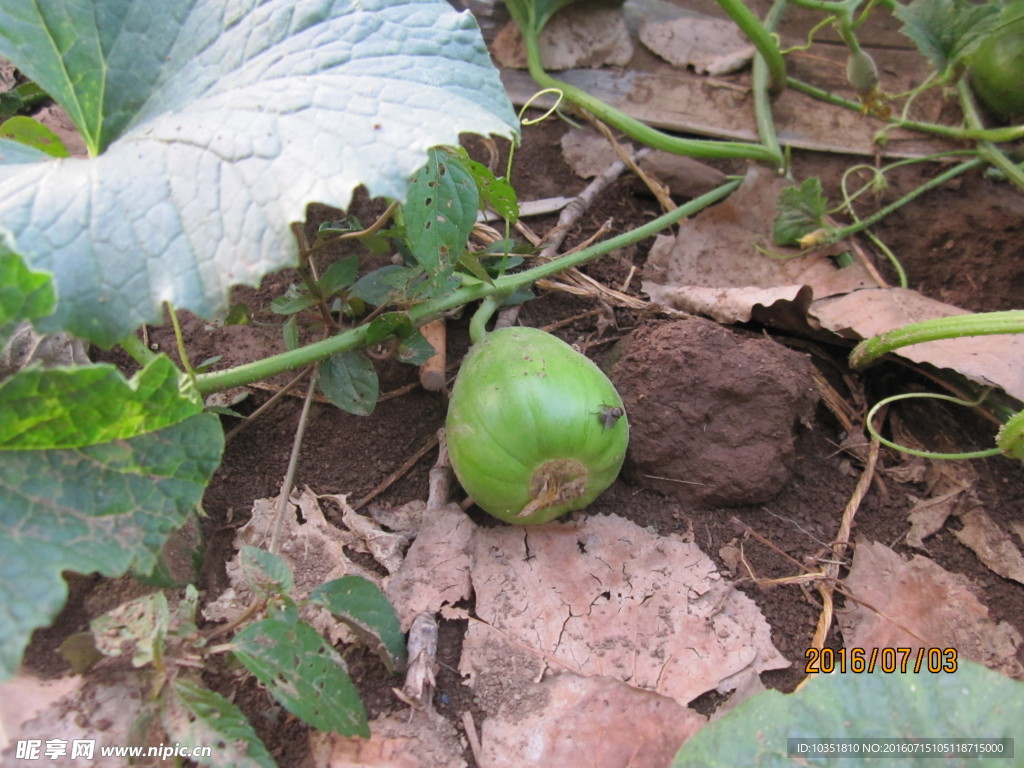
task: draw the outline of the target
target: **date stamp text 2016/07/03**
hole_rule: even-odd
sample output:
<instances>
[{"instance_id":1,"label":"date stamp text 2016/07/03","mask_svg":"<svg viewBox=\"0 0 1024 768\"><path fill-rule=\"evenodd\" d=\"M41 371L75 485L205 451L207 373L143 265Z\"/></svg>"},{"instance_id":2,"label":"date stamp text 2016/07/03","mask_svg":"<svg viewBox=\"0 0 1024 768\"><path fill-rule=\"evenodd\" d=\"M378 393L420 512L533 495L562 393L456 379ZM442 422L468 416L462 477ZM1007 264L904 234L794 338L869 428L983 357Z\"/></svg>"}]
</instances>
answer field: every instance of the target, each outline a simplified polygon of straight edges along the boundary
<instances>
[{"instance_id":1,"label":"date stamp text 2016/07/03","mask_svg":"<svg viewBox=\"0 0 1024 768\"><path fill-rule=\"evenodd\" d=\"M956 648L916 648L905 647L869 648L845 648L835 649L827 648L808 648L805 652L805 674L858 673L872 673L878 671L889 673L956 673L958 654Z\"/></svg>"}]
</instances>

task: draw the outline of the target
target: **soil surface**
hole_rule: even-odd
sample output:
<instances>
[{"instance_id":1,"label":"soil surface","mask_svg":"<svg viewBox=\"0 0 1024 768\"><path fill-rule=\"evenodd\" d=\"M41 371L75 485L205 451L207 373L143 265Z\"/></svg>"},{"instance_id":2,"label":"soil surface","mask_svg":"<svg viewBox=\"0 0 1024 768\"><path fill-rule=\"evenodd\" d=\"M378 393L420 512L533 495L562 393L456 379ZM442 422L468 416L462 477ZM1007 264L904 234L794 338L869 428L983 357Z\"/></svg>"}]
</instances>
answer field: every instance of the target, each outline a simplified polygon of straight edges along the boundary
<instances>
[{"instance_id":1,"label":"soil surface","mask_svg":"<svg viewBox=\"0 0 1024 768\"><path fill-rule=\"evenodd\" d=\"M826 381L861 424L866 405L891 392L935 387L925 372L892 362L854 373L845 363L850 346L788 336L753 323L726 328L703 318L682 319L605 304L595 297L542 289L518 316L522 325L546 327L605 367L620 388L634 432L625 473L589 508L568 519L615 513L663 535L677 534L697 543L765 614L775 646L793 666L761 674L766 686L790 692L803 678L803 660L822 609L815 599L796 586L759 587L753 580L797 576L796 563L813 563L827 550L862 470L864 454L824 399L820 382ZM1024 196L979 172L918 198L885 220L875 231L899 256L914 288L929 296L973 311L1020 308L1024 279ZM416 368L386 360L377 365L384 397L370 417L356 417L320 401L313 405L293 485L323 494L345 494L358 509L391 508L426 498L434 449L410 464L410 458L431 441L444 422L447 395L419 388ZM225 563L233 554L234 531L248 520L254 500L279 494L302 405L299 397L285 397L231 438L204 500L206 555L199 583L205 602L216 598L227 586ZM298 278L286 272L268 277L258 290L238 289L234 298L251 308L251 325L216 328L194 318L185 323L185 341L193 362L222 354L221 367L284 350L279 319L268 304ZM906 554L907 513L928 491L925 478L899 479L905 457L883 448L877 477L860 504L852 537L884 543ZM207 669L207 682L242 706L281 766L310 765L308 729L279 710L258 684L228 666ZM586 184L564 162L559 143L569 125L552 119L525 129L511 179L522 201L576 193ZM944 568L967 578L992 617L1024 631L1024 586L992 572L954 536L955 520L926 540L927 554ZM68 636L86 629L88 620L133 592L129 583L76 578L68 605L53 627L38 632L25 662L30 670L53 678L64 672L55 647ZM474 714L477 725L501 703L474 696L457 670L467 621L454 618L440 623L434 705L461 737L465 762L476 764L465 733L464 712ZM973 450L991 446L995 427L971 410L933 403L898 409L902 423L924 443ZM627 230L657 213L657 202L636 178L626 174L608 188L569 233L565 248L583 241L610 219L613 233ZM974 461L975 493L989 515L1004 527L1019 519L1024 508L1024 476L1019 463L1001 457ZM387 674L373 654L354 649L346 658L371 716L408 711L392 692L402 681ZM643 268L650 240L583 268L595 280L644 300L631 270ZM818 176L834 200L842 170L864 158L797 151L792 159L796 179ZM915 166L897 171L876 203L881 206L930 177L932 170ZM467 316L449 322L449 384L468 345ZM271 391L254 387L236 408L247 415L271 398ZM176 357L170 328L151 328L150 345ZM725 697L711 692L691 703L699 712L710 715ZM339 212L313 206L306 229L311 235L321 220L339 217ZM742 541L749 571L721 556ZM368 222L379 203L363 200L352 207ZM527 222L541 234L556 220L551 216ZM472 507L465 513L482 526L495 524ZM825 642L839 648L843 641L834 625ZM711 163L726 173L743 172L735 163ZM226 430L239 427L239 419L224 417ZM892 276L883 260L878 269Z\"/></svg>"}]
</instances>

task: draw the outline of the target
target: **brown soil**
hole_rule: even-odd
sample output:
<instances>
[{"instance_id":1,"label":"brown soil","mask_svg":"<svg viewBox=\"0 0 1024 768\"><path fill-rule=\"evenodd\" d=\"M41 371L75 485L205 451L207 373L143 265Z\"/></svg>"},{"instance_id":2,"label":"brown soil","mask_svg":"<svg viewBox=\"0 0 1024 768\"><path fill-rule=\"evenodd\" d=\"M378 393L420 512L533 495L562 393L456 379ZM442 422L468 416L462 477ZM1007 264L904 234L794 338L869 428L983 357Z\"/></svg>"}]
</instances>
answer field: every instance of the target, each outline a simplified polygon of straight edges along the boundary
<instances>
[{"instance_id":1,"label":"brown soil","mask_svg":"<svg viewBox=\"0 0 1024 768\"><path fill-rule=\"evenodd\" d=\"M744 536L744 525L775 545L777 551L748 538L744 550L755 575L767 579L795 575L792 560L811 561L832 540L861 468L856 454L842 450L846 436L832 412L818 401L810 370L815 366L862 415L863 402L925 379L911 369L889 363L855 374L844 364L848 348L782 337L756 326L725 330L703 320L675 321L616 308L611 327L596 300L544 292L522 309L521 323L537 327L579 316L556 329L559 336L586 349L600 363L608 363L614 342L635 331L641 337L611 370L622 391L636 433L628 471L582 515L616 513L664 534L689 534L727 572L718 550ZM938 299L974 310L1018 309L1024 281L1024 196L978 173L917 200L885 221L877 232L900 256L914 287ZM369 496L444 424L446 396L414 388L380 403L371 417L350 416L327 404L314 404L294 484L321 493L346 493L352 503ZM286 398L232 439L205 496L207 554L199 586L209 600L224 589L234 530L245 522L254 499L278 495L302 403L298 398ZM198 320L186 324L186 343L194 362L219 353L225 366L284 349L277 321L266 305L296 277L282 274L268 277L259 290L238 290L235 298L248 304L258 325L211 329ZM802 678L802 662L821 609L797 587L759 588L747 579L743 588L767 616L777 649L794 663L790 669L763 674L766 685L790 692ZM247 713L281 766L308 765L307 729L279 713L261 687L227 669L210 668L207 682L235 700ZM525 130L512 180L522 200L574 193L584 185L563 162L558 143L566 125L553 119ZM948 570L963 574L974 584L995 620L1006 620L1024 633L1024 588L991 572L945 528L927 541L928 555ZM925 490L920 483L886 480L873 485L858 511L854 535L906 550L907 510ZM84 630L90 617L110 607L117 589L92 580L78 582L67 607L53 627L39 632L27 658L29 668L50 676L62 673L54 649L67 635ZM496 702L475 700L456 673L465 621L441 623L438 655L436 707L462 733L462 712L476 712L478 724ZM904 418L923 441L948 442L968 451L992 444L994 427L970 411L936 404L901 411ZM586 238L610 217L617 232L650 218L657 205L638 181L625 176L606 191L570 234L568 246ZM1024 476L1017 461L995 458L976 461L977 493L986 510L1001 524L1019 518L1024 505ZM370 714L405 710L391 690L402 681L387 675L370 653L353 652L347 658ZM432 451L373 499L375 504L395 507L426 496ZM859 158L796 152L795 177L821 176L827 191L835 189L839 172ZM590 265L585 271L607 285L620 286L633 266L642 267L650 242ZM415 384L417 369L386 361L379 366L382 393ZM894 175L884 203L929 177L928 169L906 169ZM449 360L458 361L468 345L465 318L449 323ZM165 328L151 330L151 343L173 355L173 335ZM710 693L693 703L703 713L712 713L722 697ZM248 413L270 396L256 388L239 408ZM646 480L645 474L698 480L700 487ZM703 450L687 431L707 428L716 438ZM314 207L308 229L335 213ZM899 455L883 450L882 465L899 465ZM670 456L656 427L671 435ZM827 641L839 648L842 641L833 627ZM530 221L542 233L553 221Z\"/></svg>"}]
</instances>

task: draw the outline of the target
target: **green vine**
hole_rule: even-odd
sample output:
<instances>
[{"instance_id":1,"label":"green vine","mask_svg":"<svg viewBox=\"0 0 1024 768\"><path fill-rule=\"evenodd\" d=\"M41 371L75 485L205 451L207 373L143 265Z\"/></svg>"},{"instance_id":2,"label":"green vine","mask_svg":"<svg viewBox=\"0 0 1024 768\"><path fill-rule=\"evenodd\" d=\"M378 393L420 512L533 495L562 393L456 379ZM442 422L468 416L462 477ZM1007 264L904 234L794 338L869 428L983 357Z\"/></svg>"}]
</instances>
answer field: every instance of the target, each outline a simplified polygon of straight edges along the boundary
<instances>
[{"instance_id":1,"label":"green vine","mask_svg":"<svg viewBox=\"0 0 1024 768\"><path fill-rule=\"evenodd\" d=\"M946 460L957 460L983 458L998 455L1003 452L1002 446L970 452L949 453L928 451L901 445L880 435L873 423L875 416L880 409L894 402L911 399L930 399L944 401L963 406L974 407L980 404L983 398L973 401L968 401L948 395L929 393L904 393L888 397L875 404L868 412L866 422L866 427L870 434L882 444L907 454L926 458ZM1018 442L1018 450L1024 450L1024 445L1020 445L1020 428L1015 436Z\"/></svg>"},{"instance_id":2,"label":"green vine","mask_svg":"<svg viewBox=\"0 0 1024 768\"><path fill-rule=\"evenodd\" d=\"M609 252L643 240L731 194L740 185L740 180L731 180L717 188L639 227L576 252L517 273L502 276L489 283L465 277L463 286L445 296L413 306L408 311L408 319L418 327L452 309L489 296L516 292L539 280L584 263ZM327 339L257 361L221 371L196 375L196 386L200 394L205 395L258 381L280 373L317 362L337 353L366 346L375 329L371 323L346 330Z\"/></svg>"}]
</instances>

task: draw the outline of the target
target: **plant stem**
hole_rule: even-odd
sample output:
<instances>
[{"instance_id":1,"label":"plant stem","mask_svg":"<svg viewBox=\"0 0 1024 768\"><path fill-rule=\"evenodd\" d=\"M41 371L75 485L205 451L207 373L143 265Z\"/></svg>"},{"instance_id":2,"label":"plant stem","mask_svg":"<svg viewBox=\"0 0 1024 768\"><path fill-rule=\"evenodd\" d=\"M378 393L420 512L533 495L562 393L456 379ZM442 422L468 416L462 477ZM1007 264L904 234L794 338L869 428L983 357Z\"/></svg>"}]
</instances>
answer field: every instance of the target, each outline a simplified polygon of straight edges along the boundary
<instances>
[{"instance_id":1,"label":"plant stem","mask_svg":"<svg viewBox=\"0 0 1024 768\"><path fill-rule=\"evenodd\" d=\"M196 384L196 374L189 360L185 343L179 320L174 306L167 302L168 313L172 324L176 341L177 349L182 366L185 372L194 385Z\"/></svg>"},{"instance_id":2,"label":"plant stem","mask_svg":"<svg viewBox=\"0 0 1024 768\"><path fill-rule=\"evenodd\" d=\"M640 241L728 196L740 185L741 181L734 179L643 225L577 252L545 263L524 271L496 278L493 283L475 282L460 287L448 295L411 307L408 312L411 322L418 327L452 309L493 294L512 293L533 283L617 249ZM370 326L365 324L288 352L225 370L201 374L196 377L197 390L203 395L247 384L290 370L314 363L339 352L364 346Z\"/></svg>"},{"instance_id":3,"label":"plant stem","mask_svg":"<svg viewBox=\"0 0 1024 768\"><path fill-rule=\"evenodd\" d=\"M993 165L1005 173L1006 177L1024 191L1024 170L1011 161L1003 152L990 141L980 139L977 143L978 151ZM966 80L962 78L957 87L960 101L968 126L973 129L982 129L982 122L975 101Z\"/></svg>"},{"instance_id":4,"label":"plant stem","mask_svg":"<svg viewBox=\"0 0 1024 768\"><path fill-rule=\"evenodd\" d=\"M158 356L158 355L151 350L133 333L120 341L119 346L139 364L144 367Z\"/></svg>"},{"instance_id":5,"label":"plant stem","mask_svg":"<svg viewBox=\"0 0 1024 768\"><path fill-rule=\"evenodd\" d=\"M479 307L471 319L469 329L470 339L474 345L484 339L487 334L486 325L502 301L505 296L497 294L492 294L484 299Z\"/></svg>"},{"instance_id":6,"label":"plant stem","mask_svg":"<svg viewBox=\"0 0 1024 768\"><path fill-rule=\"evenodd\" d=\"M967 407L974 407L980 404L981 400L973 401L966 401L949 395L917 392L894 395L884 399L875 404L869 411L867 415L865 425L871 435L881 443L901 452L920 457L943 460L962 460L988 457L997 455L1003 451L998 447L969 452L953 453L928 451L901 445L885 438L880 435L874 426L874 417L880 409L894 402L910 399L931 399L944 401Z\"/></svg>"},{"instance_id":7,"label":"plant stem","mask_svg":"<svg viewBox=\"0 0 1024 768\"><path fill-rule=\"evenodd\" d=\"M311 375L299 420L294 436L285 477L281 489L273 534L268 548L270 552L277 554L279 541L284 518L287 513L288 500L293 483L306 427L318 379L319 371L315 369Z\"/></svg>"},{"instance_id":8,"label":"plant stem","mask_svg":"<svg viewBox=\"0 0 1024 768\"><path fill-rule=\"evenodd\" d=\"M945 183L955 177L969 170L985 163L985 158L977 157L952 167L925 183L917 187L899 199L875 212L869 216L855 223L832 232L832 241L837 241L868 228L874 225L899 208L915 199L926 192Z\"/></svg>"},{"instance_id":9,"label":"plant stem","mask_svg":"<svg viewBox=\"0 0 1024 768\"><path fill-rule=\"evenodd\" d=\"M906 346L930 341L968 336L1024 333L1024 310L1005 311L958 315L931 319L911 324L886 332L865 340L857 345L850 356L850 366L856 369L862 368L891 351Z\"/></svg>"},{"instance_id":10,"label":"plant stem","mask_svg":"<svg viewBox=\"0 0 1024 768\"><path fill-rule=\"evenodd\" d=\"M788 0L776 0L766 18L763 26L750 14L757 29L767 39L768 51L752 37L752 30L747 28L736 16L732 16L759 50L754 59L752 73L752 88L755 118L758 134L765 147L779 157L784 155L778 139L771 108L771 95L779 92L785 87L786 77L785 63L774 38L769 32L774 30L786 9ZM718 0L723 8L736 4L731 0ZM742 8L746 10L745 4L737 3Z\"/></svg>"},{"instance_id":11,"label":"plant stem","mask_svg":"<svg viewBox=\"0 0 1024 768\"><path fill-rule=\"evenodd\" d=\"M980 141L1005 142L1015 141L1024 138L1024 126L1011 126L995 128L971 127L963 128L932 123L907 120L893 117L888 120L890 125L931 134L958 141ZM786 80L789 87L819 100L854 111L862 112L862 105L858 102L849 100L791 77Z\"/></svg>"},{"instance_id":12,"label":"plant stem","mask_svg":"<svg viewBox=\"0 0 1024 768\"><path fill-rule=\"evenodd\" d=\"M543 88L557 89L563 93L564 98L592 114L598 119L622 131L634 139L654 148L685 156L707 158L751 159L768 163L779 169L784 161L780 154L760 144L687 139L667 134L627 115L581 89L552 77L543 68L540 57L539 45L535 35L531 35L529 29L522 29L529 71L534 80Z\"/></svg>"},{"instance_id":13,"label":"plant stem","mask_svg":"<svg viewBox=\"0 0 1024 768\"><path fill-rule=\"evenodd\" d=\"M765 69L767 89L771 94L777 94L785 89L787 80L786 65L775 38L771 33L785 9L788 0L776 0L763 25L742 0L718 0L719 5L741 29L757 50L758 55L755 59L755 79L757 75L757 62L761 62L761 67Z\"/></svg>"}]
</instances>

